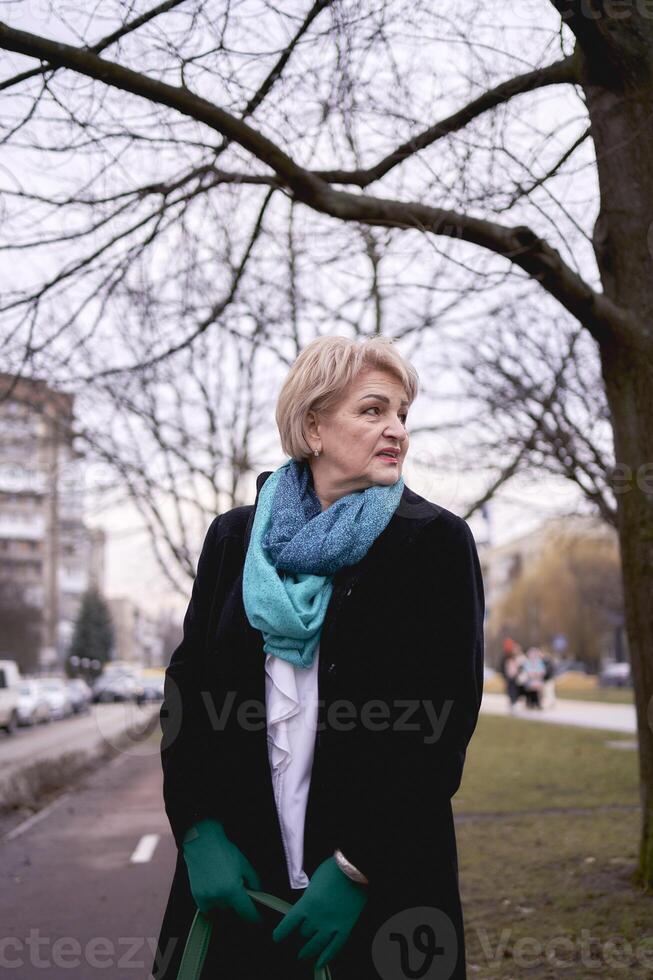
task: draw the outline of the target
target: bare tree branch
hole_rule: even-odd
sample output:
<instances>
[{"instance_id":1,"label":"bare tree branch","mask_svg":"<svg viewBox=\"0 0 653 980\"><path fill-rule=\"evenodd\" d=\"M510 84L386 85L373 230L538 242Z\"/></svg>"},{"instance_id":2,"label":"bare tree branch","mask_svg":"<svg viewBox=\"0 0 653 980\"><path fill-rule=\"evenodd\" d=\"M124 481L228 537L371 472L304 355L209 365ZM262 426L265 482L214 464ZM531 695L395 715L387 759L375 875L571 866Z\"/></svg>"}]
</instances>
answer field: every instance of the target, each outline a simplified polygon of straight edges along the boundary
<instances>
[{"instance_id":1,"label":"bare tree branch","mask_svg":"<svg viewBox=\"0 0 653 980\"><path fill-rule=\"evenodd\" d=\"M111 368L96 372L85 377L85 382L114 375L136 372L153 366L165 360L174 354L187 347L212 324L217 320L234 298L255 244L261 232L263 219L273 193L271 189L267 194L262 205L253 230L242 258L233 275L228 291L220 301L214 304L210 312L188 336L169 348L146 361L140 360L135 364L123 367Z\"/></svg>"},{"instance_id":2,"label":"bare tree branch","mask_svg":"<svg viewBox=\"0 0 653 980\"><path fill-rule=\"evenodd\" d=\"M236 117L183 87L173 86L97 56L90 51L14 29L0 21L0 47L29 56L46 59L55 66L68 68L112 86L174 109L206 125L239 144L278 173L300 198L317 193L325 187L324 182L299 166L273 142Z\"/></svg>"},{"instance_id":3,"label":"bare tree branch","mask_svg":"<svg viewBox=\"0 0 653 980\"><path fill-rule=\"evenodd\" d=\"M364 188L383 177L395 167L411 156L441 139L463 128L484 113L522 94L551 85L579 83L575 56L569 56L559 61L512 78L488 90L462 108L401 145L370 168L351 170L319 170L314 173L330 183L340 183L353 184Z\"/></svg>"},{"instance_id":4,"label":"bare tree branch","mask_svg":"<svg viewBox=\"0 0 653 980\"><path fill-rule=\"evenodd\" d=\"M564 164L572 157L575 152L585 141L591 137L591 127L588 127L561 155L557 160L544 174L537 178L532 180L530 184L526 187L519 187L510 197L509 202L500 210L510 210L521 198L530 196L535 189L542 186L558 173Z\"/></svg>"},{"instance_id":5,"label":"bare tree branch","mask_svg":"<svg viewBox=\"0 0 653 980\"><path fill-rule=\"evenodd\" d=\"M464 240L504 256L537 281L586 327L599 342L617 332L623 341L647 354L653 349L653 336L650 329L631 313L596 291L566 264L556 250L526 226L508 228L493 222L413 202L406 202L336 191L317 175L299 165L271 140L229 113L182 87L175 87L103 59L88 51L13 29L0 22L0 46L31 56L47 58L51 63L69 68L113 86L167 106L206 124L239 144L276 172L298 200L315 210L346 221L423 231Z\"/></svg>"},{"instance_id":6,"label":"bare tree branch","mask_svg":"<svg viewBox=\"0 0 653 980\"><path fill-rule=\"evenodd\" d=\"M87 49L98 54L128 34L138 29L161 14L181 5L186 0L166 0L149 11L124 24L118 29ZM53 69L53 65L47 64L40 68L27 71L0 82L0 91L3 91L20 83L30 78L45 74Z\"/></svg>"}]
</instances>

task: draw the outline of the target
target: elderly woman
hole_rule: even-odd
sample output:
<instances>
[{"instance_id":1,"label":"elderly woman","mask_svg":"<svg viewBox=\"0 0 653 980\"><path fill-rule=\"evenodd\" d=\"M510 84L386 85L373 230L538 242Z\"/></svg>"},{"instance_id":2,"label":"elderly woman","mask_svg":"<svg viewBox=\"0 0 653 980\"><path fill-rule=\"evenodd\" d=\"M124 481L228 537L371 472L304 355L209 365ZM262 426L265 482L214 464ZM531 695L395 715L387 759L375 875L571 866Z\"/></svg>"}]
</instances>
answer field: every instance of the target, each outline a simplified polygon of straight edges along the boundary
<instances>
[{"instance_id":1,"label":"elderly woman","mask_svg":"<svg viewBox=\"0 0 653 980\"><path fill-rule=\"evenodd\" d=\"M418 976L460 980L466 976L464 936L451 799L460 784L467 746L476 725L482 695L484 593L473 534L464 520L407 488L401 472L408 449L407 413L418 392L418 375L386 338L323 337L309 344L292 366L279 395L276 418L287 463L257 477L255 505L237 507L217 517L210 526L201 553L182 640L170 660L161 715L164 801L179 854L153 967L156 980L174 979L196 907L214 919L214 934L202 978L311 978L315 968L328 964L333 980L370 980ZM266 910L249 896L249 890L273 893L293 905L285 914Z\"/></svg>"}]
</instances>

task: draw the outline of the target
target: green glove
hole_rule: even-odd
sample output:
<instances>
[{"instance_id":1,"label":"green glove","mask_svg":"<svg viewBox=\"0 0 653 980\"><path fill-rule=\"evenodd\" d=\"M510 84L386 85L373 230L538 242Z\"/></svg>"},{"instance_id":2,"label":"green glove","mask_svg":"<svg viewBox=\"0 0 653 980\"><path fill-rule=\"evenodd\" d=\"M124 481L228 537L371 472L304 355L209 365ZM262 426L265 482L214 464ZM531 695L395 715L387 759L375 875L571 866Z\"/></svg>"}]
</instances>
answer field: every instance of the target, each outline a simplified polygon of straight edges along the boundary
<instances>
[{"instance_id":1,"label":"green glove","mask_svg":"<svg viewBox=\"0 0 653 980\"><path fill-rule=\"evenodd\" d=\"M195 824L184 837L182 847L188 871L192 896L199 910L204 914L215 908L231 908L241 918L254 923L261 922L263 918L246 892L245 885L253 890L261 890L261 882L256 872L246 857L227 836L221 823L214 819L206 818Z\"/></svg>"},{"instance_id":2,"label":"green glove","mask_svg":"<svg viewBox=\"0 0 653 980\"><path fill-rule=\"evenodd\" d=\"M367 890L369 886L351 880L338 866L334 857L330 857L318 866L302 896L285 915L272 934L273 941L279 942L299 926L299 934L310 939L297 956L297 960L320 955L315 967L319 969L327 964L345 944L368 899Z\"/></svg>"}]
</instances>

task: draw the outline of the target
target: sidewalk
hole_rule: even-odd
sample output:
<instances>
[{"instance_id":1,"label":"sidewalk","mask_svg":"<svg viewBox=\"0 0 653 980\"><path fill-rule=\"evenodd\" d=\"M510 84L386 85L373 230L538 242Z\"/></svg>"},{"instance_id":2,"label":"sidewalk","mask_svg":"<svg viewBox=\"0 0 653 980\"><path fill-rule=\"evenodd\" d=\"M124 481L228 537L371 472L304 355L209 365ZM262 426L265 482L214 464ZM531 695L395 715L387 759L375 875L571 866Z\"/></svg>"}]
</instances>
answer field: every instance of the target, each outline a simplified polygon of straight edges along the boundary
<instances>
[{"instance_id":1,"label":"sidewalk","mask_svg":"<svg viewBox=\"0 0 653 980\"><path fill-rule=\"evenodd\" d=\"M636 731L636 715L634 705L622 704L611 704L558 698L554 706L545 710L529 709L519 702L514 712L510 713L508 698L506 694L484 692L480 711L490 714L501 715L533 721L561 724L599 729L633 735Z\"/></svg>"},{"instance_id":2,"label":"sidewalk","mask_svg":"<svg viewBox=\"0 0 653 980\"><path fill-rule=\"evenodd\" d=\"M143 735L155 721L160 709L160 703L147 703L140 706L130 703L93 704L89 713L75 716L32 728L21 728L11 737L0 738L0 810L21 805L35 805L43 794L64 784L68 779L118 752L136 754L158 750L142 744Z\"/></svg>"}]
</instances>

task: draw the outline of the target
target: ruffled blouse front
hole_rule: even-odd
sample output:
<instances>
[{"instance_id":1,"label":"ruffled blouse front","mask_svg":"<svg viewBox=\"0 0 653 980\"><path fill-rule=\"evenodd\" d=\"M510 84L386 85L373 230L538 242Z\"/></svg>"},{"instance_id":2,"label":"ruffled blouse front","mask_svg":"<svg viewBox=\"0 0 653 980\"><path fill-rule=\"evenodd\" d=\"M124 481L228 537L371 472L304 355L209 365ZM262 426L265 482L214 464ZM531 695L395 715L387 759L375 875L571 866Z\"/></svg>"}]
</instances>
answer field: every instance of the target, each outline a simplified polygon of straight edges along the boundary
<instances>
[{"instance_id":1,"label":"ruffled blouse front","mask_svg":"<svg viewBox=\"0 0 653 980\"><path fill-rule=\"evenodd\" d=\"M319 644L311 668L300 668L273 654L266 654L265 671L268 755L270 761L272 780L291 888L306 888L310 880L303 870L304 825L314 753L318 712L318 672Z\"/></svg>"}]
</instances>

